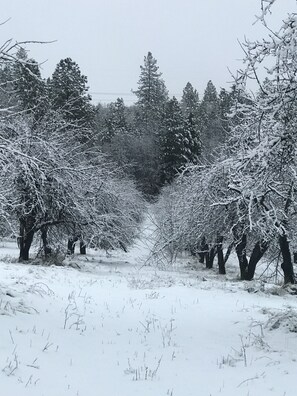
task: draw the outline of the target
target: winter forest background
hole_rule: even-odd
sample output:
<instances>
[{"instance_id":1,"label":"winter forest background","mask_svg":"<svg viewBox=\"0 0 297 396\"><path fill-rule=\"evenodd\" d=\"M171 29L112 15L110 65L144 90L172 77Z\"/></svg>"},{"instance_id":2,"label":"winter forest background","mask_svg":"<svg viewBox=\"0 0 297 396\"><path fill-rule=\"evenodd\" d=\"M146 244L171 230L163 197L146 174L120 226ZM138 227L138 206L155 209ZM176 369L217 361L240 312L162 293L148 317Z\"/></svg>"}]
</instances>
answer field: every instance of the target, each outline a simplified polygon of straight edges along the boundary
<instances>
[{"instance_id":1,"label":"winter forest background","mask_svg":"<svg viewBox=\"0 0 297 396\"><path fill-rule=\"evenodd\" d=\"M285 283L295 283L293 260L297 242L295 226L296 216L296 99L296 44L297 30L295 14L287 15L278 31L271 31L266 22L266 17L272 11L274 1L263 1L258 22L267 27L267 38L241 43L245 57L242 68L233 76L234 81L229 90L216 88L210 79L201 96L189 81L182 92L182 99L170 98L156 60L150 51L146 54L135 82L135 104L127 107L121 97L107 105L94 105L88 92L87 80L74 60L67 58L60 61L51 77L46 80L42 77L36 60L28 58L26 47L33 44L8 41L1 46L0 95L1 116L0 173L0 216L1 236L15 236L19 242L20 260L28 260L33 239L40 242L39 257L45 260L55 260L67 253L73 253L74 242L80 240L81 254L85 253L86 247L127 250L139 232L148 202L154 204L158 237L152 253L156 261L165 258L171 264L179 254L187 252L212 269L216 256L220 274L226 274L226 263L232 250L236 251L242 280L253 280L257 263L263 256L282 269ZM254 93L247 88L249 79L256 80L258 87Z\"/></svg>"},{"instance_id":2,"label":"winter forest background","mask_svg":"<svg viewBox=\"0 0 297 396\"><path fill-rule=\"evenodd\" d=\"M144 51L144 59L134 85L134 105L127 106L121 97L109 104L95 104L89 93L88 82L75 60L68 57L60 60L51 76L45 80L38 61L29 56L30 48L48 43L5 41L0 48L0 367L1 395L14 396L262 396L296 396L296 376L297 291L296 282L297 240L297 12L285 14L279 28L271 28L269 21L278 0L261 0L255 23L262 25L267 35L240 43L243 56L241 68L232 74L229 90L216 87L210 78L203 92L198 92L193 83L186 83L179 100L170 96L154 53Z\"/></svg>"}]
</instances>

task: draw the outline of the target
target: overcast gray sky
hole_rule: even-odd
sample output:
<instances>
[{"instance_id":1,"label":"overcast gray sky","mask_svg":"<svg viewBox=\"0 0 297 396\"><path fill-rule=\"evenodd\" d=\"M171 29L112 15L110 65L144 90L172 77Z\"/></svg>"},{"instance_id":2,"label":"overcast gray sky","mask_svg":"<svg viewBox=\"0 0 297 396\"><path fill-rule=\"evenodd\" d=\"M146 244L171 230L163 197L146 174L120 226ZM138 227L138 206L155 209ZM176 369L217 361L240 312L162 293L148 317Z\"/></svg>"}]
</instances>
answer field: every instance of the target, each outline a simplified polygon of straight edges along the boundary
<instances>
[{"instance_id":1,"label":"overcast gray sky","mask_svg":"<svg viewBox=\"0 0 297 396\"><path fill-rule=\"evenodd\" d=\"M228 83L231 79L228 69L235 70L240 67L240 60L243 55L237 40L243 41L244 35L251 38L264 36L260 25L252 26L260 9L260 0L9 0L1 3L1 21L11 17L10 21L1 27L2 42L9 38L21 41L25 40L58 41L52 44L30 46L30 56L43 63L42 72L44 77L50 76L59 60L63 58L70 57L79 64L82 72L87 76L91 93L95 102L111 102L121 95L128 105L134 100L130 89L136 89L140 71L139 67L148 51L152 52L157 61L171 95L175 95L179 98L186 83L190 81L202 96L207 80L212 80L217 87L228 87ZM285 16L288 12L297 11L296 0L278 0L274 13L272 22Z\"/></svg>"}]
</instances>

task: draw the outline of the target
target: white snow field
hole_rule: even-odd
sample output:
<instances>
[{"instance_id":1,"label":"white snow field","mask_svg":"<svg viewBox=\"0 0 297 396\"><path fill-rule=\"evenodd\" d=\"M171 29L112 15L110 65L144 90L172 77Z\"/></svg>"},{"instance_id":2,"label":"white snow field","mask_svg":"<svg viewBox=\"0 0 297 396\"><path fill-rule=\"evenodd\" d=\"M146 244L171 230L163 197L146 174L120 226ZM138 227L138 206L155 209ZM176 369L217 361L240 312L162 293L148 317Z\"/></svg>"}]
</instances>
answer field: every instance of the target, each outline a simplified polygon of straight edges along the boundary
<instances>
[{"instance_id":1,"label":"white snow field","mask_svg":"<svg viewBox=\"0 0 297 396\"><path fill-rule=\"evenodd\" d=\"M238 282L236 263L226 265L230 275L220 277L215 271L205 271L200 264L194 269L180 265L168 271L158 270L152 266L143 266L149 248L141 241L128 253L114 252L108 258L104 251L91 251L85 256L73 256L65 267L18 264L16 258L18 253L14 242L5 241L0 248L0 394L5 396L194 396L236 395L251 396L297 396L297 299L280 287L258 281ZM190 259L184 258L179 263L186 264Z\"/></svg>"}]
</instances>

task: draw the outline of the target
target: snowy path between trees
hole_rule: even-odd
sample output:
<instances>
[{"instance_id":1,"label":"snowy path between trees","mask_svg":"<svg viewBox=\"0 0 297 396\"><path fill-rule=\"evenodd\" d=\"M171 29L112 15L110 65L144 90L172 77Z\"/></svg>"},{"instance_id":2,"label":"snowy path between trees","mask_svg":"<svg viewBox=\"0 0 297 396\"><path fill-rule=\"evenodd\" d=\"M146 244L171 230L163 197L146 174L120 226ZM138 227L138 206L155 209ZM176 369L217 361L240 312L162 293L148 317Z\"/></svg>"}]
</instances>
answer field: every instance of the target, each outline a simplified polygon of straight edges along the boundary
<instances>
[{"instance_id":1,"label":"snowy path between trees","mask_svg":"<svg viewBox=\"0 0 297 396\"><path fill-rule=\"evenodd\" d=\"M236 281L236 270L227 279L199 268L195 270L179 266L168 271L161 271L149 266L143 266L150 242L148 229L143 240L138 242L129 253L115 252L108 258L104 252L92 251L85 257L76 256L67 262L73 266L59 267L46 267L20 264L13 262L18 253L14 242L3 242L0 248L0 370L1 395L10 396L194 396L236 395L263 396L296 396L297 348L297 297L286 295L280 297L267 292L256 282L248 283ZM73 268L77 263L81 269Z\"/></svg>"}]
</instances>

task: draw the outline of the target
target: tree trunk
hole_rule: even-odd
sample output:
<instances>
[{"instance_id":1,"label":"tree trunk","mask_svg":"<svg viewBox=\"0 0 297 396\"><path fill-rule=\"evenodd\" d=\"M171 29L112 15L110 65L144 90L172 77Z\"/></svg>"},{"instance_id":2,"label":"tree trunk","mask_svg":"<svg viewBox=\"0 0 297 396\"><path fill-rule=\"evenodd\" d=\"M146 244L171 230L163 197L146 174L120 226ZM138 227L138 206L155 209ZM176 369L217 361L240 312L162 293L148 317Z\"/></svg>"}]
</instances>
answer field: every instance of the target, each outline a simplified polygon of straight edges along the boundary
<instances>
[{"instance_id":1,"label":"tree trunk","mask_svg":"<svg viewBox=\"0 0 297 396\"><path fill-rule=\"evenodd\" d=\"M214 257L215 259L217 248L216 250L216 245L215 245L213 246L212 246L209 252L209 257L208 261L206 265L206 268L210 269L213 268L214 261Z\"/></svg>"},{"instance_id":2,"label":"tree trunk","mask_svg":"<svg viewBox=\"0 0 297 396\"><path fill-rule=\"evenodd\" d=\"M254 276L256 267L257 264L267 250L269 245L267 242L263 241L257 242L254 247L249 260L247 259L246 255L246 251L247 237L244 233L242 237L236 248L236 252L238 257L241 275L241 280L252 280Z\"/></svg>"},{"instance_id":3,"label":"tree trunk","mask_svg":"<svg viewBox=\"0 0 297 396\"><path fill-rule=\"evenodd\" d=\"M29 259L29 251L33 240L34 234L34 219L29 217L30 218L21 219L20 221L20 225L19 246L20 252L19 259L21 261L28 261Z\"/></svg>"},{"instance_id":4,"label":"tree trunk","mask_svg":"<svg viewBox=\"0 0 297 396\"><path fill-rule=\"evenodd\" d=\"M68 237L67 248L67 254L69 255L73 255L75 251L75 244L78 240L78 238L76 237L70 237L69 239Z\"/></svg>"},{"instance_id":5,"label":"tree trunk","mask_svg":"<svg viewBox=\"0 0 297 396\"><path fill-rule=\"evenodd\" d=\"M86 255L86 243L82 240L80 240L80 254L85 255Z\"/></svg>"},{"instance_id":6,"label":"tree trunk","mask_svg":"<svg viewBox=\"0 0 297 396\"><path fill-rule=\"evenodd\" d=\"M119 244L122 250L123 250L126 254L128 250L127 249L127 248L123 242L119 241Z\"/></svg>"},{"instance_id":7,"label":"tree trunk","mask_svg":"<svg viewBox=\"0 0 297 396\"><path fill-rule=\"evenodd\" d=\"M282 233L279 237L279 242L281 253L283 258L283 262L281 265L282 270L283 268L284 276L284 284L289 284L287 283L295 284L295 279L292 260L287 234L285 233L284 229L282 229ZM292 182L291 186L288 192L288 196L286 202L284 210L285 214L288 216L288 211L290 206L292 202L292 195L293 187L294 183ZM285 221L286 225L287 221Z\"/></svg>"},{"instance_id":8,"label":"tree trunk","mask_svg":"<svg viewBox=\"0 0 297 396\"><path fill-rule=\"evenodd\" d=\"M234 245L234 241L228 246L224 259L224 265L226 264L232 251Z\"/></svg>"},{"instance_id":9,"label":"tree trunk","mask_svg":"<svg viewBox=\"0 0 297 396\"><path fill-rule=\"evenodd\" d=\"M261 241L256 243L254 247L249 260L248 267L245 280L252 280L254 277L256 266L267 250L269 245L266 241Z\"/></svg>"},{"instance_id":10,"label":"tree trunk","mask_svg":"<svg viewBox=\"0 0 297 396\"><path fill-rule=\"evenodd\" d=\"M295 282L295 278L293 268L292 259L290 250L289 246L289 242L287 238L287 235L285 233L279 236L279 243L283 260L281 267L283 269L284 275L284 283L286 284L290 283L294 284Z\"/></svg>"},{"instance_id":11,"label":"tree trunk","mask_svg":"<svg viewBox=\"0 0 297 396\"><path fill-rule=\"evenodd\" d=\"M49 245L48 244L48 237L47 239L48 233L48 227L42 227L41 230L41 237L43 244L44 255L46 258L50 256L52 252L52 251Z\"/></svg>"},{"instance_id":12,"label":"tree trunk","mask_svg":"<svg viewBox=\"0 0 297 396\"><path fill-rule=\"evenodd\" d=\"M206 268L210 268L210 264L209 261L210 257L208 248L208 244L204 245L206 246L207 250L204 254L205 260Z\"/></svg>"},{"instance_id":13,"label":"tree trunk","mask_svg":"<svg viewBox=\"0 0 297 396\"><path fill-rule=\"evenodd\" d=\"M243 234L239 243L237 244L235 249L239 262L240 271L241 275L241 280L245 280L247 275L248 265L248 261L246 255L246 250L247 238L246 234Z\"/></svg>"},{"instance_id":14,"label":"tree trunk","mask_svg":"<svg viewBox=\"0 0 297 396\"><path fill-rule=\"evenodd\" d=\"M206 238L204 237L203 236L201 242L200 247L200 251L198 253L199 258L199 262L203 264L206 259L206 254L208 251L208 245L206 243Z\"/></svg>"},{"instance_id":15,"label":"tree trunk","mask_svg":"<svg viewBox=\"0 0 297 396\"><path fill-rule=\"evenodd\" d=\"M217 236L217 254L218 260L219 274L226 274L225 266L225 262L223 252L223 236Z\"/></svg>"}]
</instances>

